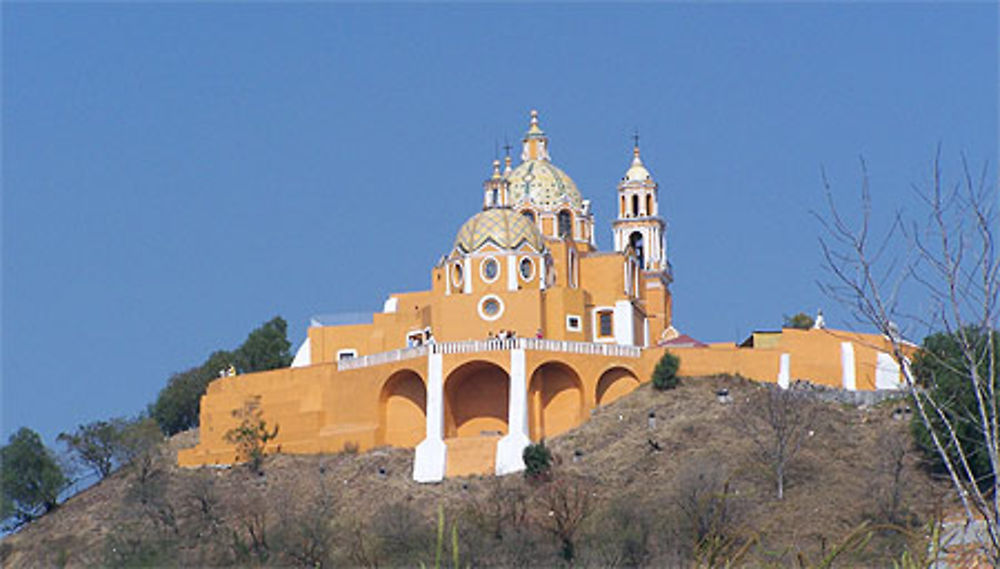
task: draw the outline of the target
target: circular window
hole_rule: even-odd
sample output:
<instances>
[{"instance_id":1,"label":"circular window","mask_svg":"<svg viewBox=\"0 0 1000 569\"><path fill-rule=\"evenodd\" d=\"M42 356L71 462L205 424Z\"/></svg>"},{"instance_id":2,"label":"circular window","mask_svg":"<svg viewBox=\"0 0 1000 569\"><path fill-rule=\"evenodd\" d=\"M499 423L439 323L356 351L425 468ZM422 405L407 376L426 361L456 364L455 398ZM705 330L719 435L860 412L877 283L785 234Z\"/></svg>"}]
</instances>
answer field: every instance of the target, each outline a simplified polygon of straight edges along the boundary
<instances>
[{"instance_id":1,"label":"circular window","mask_svg":"<svg viewBox=\"0 0 1000 569\"><path fill-rule=\"evenodd\" d=\"M504 306L500 298L493 295L490 295L483 298L479 303L478 310L480 317L488 321L496 320L503 314Z\"/></svg>"},{"instance_id":2,"label":"circular window","mask_svg":"<svg viewBox=\"0 0 1000 569\"><path fill-rule=\"evenodd\" d=\"M525 257L520 260L519 269L520 273L524 280L530 281L533 275L534 271L534 263L529 257Z\"/></svg>"},{"instance_id":3,"label":"circular window","mask_svg":"<svg viewBox=\"0 0 1000 569\"><path fill-rule=\"evenodd\" d=\"M452 283L457 287L461 287L463 280L463 272L462 265L460 262L453 265L452 276Z\"/></svg>"},{"instance_id":4,"label":"circular window","mask_svg":"<svg viewBox=\"0 0 1000 569\"><path fill-rule=\"evenodd\" d=\"M482 261L481 270L483 279L488 282L492 282L496 280L499 273L499 264L495 258L491 257L488 257Z\"/></svg>"}]
</instances>

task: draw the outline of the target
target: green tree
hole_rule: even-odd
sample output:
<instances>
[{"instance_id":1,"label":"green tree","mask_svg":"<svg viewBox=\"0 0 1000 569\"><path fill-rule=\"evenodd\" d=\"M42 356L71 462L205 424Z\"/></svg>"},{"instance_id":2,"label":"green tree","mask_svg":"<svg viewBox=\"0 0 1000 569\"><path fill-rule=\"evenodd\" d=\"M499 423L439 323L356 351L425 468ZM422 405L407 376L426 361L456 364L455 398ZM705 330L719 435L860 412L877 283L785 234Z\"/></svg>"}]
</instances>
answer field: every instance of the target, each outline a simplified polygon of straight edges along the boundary
<instances>
[{"instance_id":1,"label":"green tree","mask_svg":"<svg viewBox=\"0 0 1000 569\"><path fill-rule=\"evenodd\" d=\"M287 339L287 323L282 317L277 316L251 332L235 353L235 363L237 370L241 373L255 372L288 367L293 359L290 353L291 344Z\"/></svg>"},{"instance_id":2,"label":"green tree","mask_svg":"<svg viewBox=\"0 0 1000 569\"><path fill-rule=\"evenodd\" d=\"M924 390L925 399L937 402L944 419L939 415L933 416L929 427L915 415L912 426L918 445L926 454L936 471L943 473L946 469L942 458L933 445L929 428L934 429L940 439L948 440L952 437L943 421L947 419L960 445L949 445L948 450L953 461L959 461L959 448L964 449L965 460L982 489L992 488L995 483L995 475L990 458L991 451L978 421L965 419L979 416L980 410L969 364L970 360L978 362L979 377L989 377L989 370L1000 366L1000 333L966 327L961 333L965 339L958 338L956 334L936 333L925 338L921 349L915 356L912 368L914 378ZM987 415L986 423L991 424L1000 419L995 413L1000 403L1000 394L993 392L994 405L985 404L982 409ZM992 389L982 389L980 395L988 400ZM963 353L964 345L972 350L971 359Z\"/></svg>"},{"instance_id":3,"label":"green tree","mask_svg":"<svg viewBox=\"0 0 1000 569\"><path fill-rule=\"evenodd\" d=\"M225 439L229 442L236 445L237 455L237 460L247 461L252 470L259 474L266 451L266 445L278 435L278 425L269 431L260 408L260 396L246 400L242 408L233 411L233 416L240 420L239 425L225 433Z\"/></svg>"},{"instance_id":4,"label":"green tree","mask_svg":"<svg viewBox=\"0 0 1000 569\"><path fill-rule=\"evenodd\" d=\"M170 435L198 426L200 407L200 398L205 393L208 383L216 376L205 373L202 367L196 367L183 372L177 373L170 377L167 384L160 392L155 402L151 405L149 412L164 433Z\"/></svg>"},{"instance_id":5,"label":"green tree","mask_svg":"<svg viewBox=\"0 0 1000 569\"><path fill-rule=\"evenodd\" d=\"M543 442L531 444L524 448L522 456L526 468L525 472L525 476L532 480L547 480L550 476L552 456L551 452Z\"/></svg>"},{"instance_id":6,"label":"green tree","mask_svg":"<svg viewBox=\"0 0 1000 569\"><path fill-rule=\"evenodd\" d=\"M51 452L43 443L39 435L28 427L23 427L10 437L8 444L0 448L0 480L3 497L0 503L2 518L16 527L54 509L57 505L58 494L68 485L67 479Z\"/></svg>"},{"instance_id":7,"label":"green tree","mask_svg":"<svg viewBox=\"0 0 1000 569\"><path fill-rule=\"evenodd\" d=\"M126 421L118 417L109 421L100 420L78 426L75 432L69 433L64 432L58 435L57 440L66 445L68 451L81 463L95 472L101 480L111 474L119 464L118 459L121 455L122 434Z\"/></svg>"},{"instance_id":8,"label":"green tree","mask_svg":"<svg viewBox=\"0 0 1000 569\"><path fill-rule=\"evenodd\" d=\"M807 314L802 312L800 312L791 316L785 315L783 317L783 328L800 329L806 330L810 329L814 326L815 322L813 318Z\"/></svg>"},{"instance_id":9,"label":"green tree","mask_svg":"<svg viewBox=\"0 0 1000 569\"><path fill-rule=\"evenodd\" d=\"M679 368L680 362L679 357L666 350L661 357L653 371L652 378L653 386L659 390L665 390L677 387L679 380L676 374Z\"/></svg>"}]
</instances>

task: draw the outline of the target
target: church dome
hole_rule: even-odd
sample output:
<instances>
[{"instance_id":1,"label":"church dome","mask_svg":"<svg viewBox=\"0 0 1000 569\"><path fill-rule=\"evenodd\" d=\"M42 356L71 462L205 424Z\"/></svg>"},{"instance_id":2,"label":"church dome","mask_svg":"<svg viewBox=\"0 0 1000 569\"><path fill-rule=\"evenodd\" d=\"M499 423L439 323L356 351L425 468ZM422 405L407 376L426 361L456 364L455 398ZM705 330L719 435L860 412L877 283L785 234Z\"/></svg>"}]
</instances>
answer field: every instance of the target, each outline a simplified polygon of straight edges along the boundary
<instances>
[{"instance_id":1,"label":"church dome","mask_svg":"<svg viewBox=\"0 0 1000 569\"><path fill-rule=\"evenodd\" d=\"M523 215L512 210L504 208L494 208L485 210L473 216L462 226L457 235L454 246L465 253L473 252L486 243L491 243L503 249L515 249L526 242L537 251L543 250L543 240L534 223Z\"/></svg>"},{"instance_id":2,"label":"church dome","mask_svg":"<svg viewBox=\"0 0 1000 569\"><path fill-rule=\"evenodd\" d=\"M582 207L583 198L572 179L559 168L547 160L535 159L525 161L516 167L508 176L511 203L515 204L522 200L527 200L536 206L544 210L554 209L565 198L575 210Z\"/></svg>"}]
</instances>

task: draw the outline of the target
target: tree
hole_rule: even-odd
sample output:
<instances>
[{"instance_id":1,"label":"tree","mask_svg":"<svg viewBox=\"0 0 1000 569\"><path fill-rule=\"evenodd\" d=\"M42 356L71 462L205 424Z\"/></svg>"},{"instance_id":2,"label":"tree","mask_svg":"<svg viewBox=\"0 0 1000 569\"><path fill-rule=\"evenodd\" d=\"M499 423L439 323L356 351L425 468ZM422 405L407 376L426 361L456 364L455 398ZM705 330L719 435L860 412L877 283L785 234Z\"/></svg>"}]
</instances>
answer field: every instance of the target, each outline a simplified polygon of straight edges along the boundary
<instances>
[{"instance_id":1,"label":"tree","mask_svg":"<svg viewBox=\"0 0 1000 569\"><path fill-rule=\"evenodd\" d=\"M798 453L812 424L816 408L801 393L771 385L761 388L746 401L739 406L733 416L735 426L740 433L752 442L753 458L773 474L776 485L776 495L779 500L783 499L788 466Z\"/></svg>"},{"instance_id":2,"label":"tree","mask_svg":"<svg viewBox=\"0 0 1000 569\"><path fill-rule=\"evenodd\" d=\"M289 366L292 360L290 352L291 345L287 338L287 323L282 317L277 316L251 332L245 341L235 353L235 361L236 367L240 373L271 370Z\"/></svg>"},{"instance_id":3,"label":"tree","mask_svg":"<svg viewBox=\"0 0 1000 569\"><path fill-rule=\"evenodd\" d=\"M260 474L267 443L275 438L278 433L278 425L269 431L260 408L260 396L247 400L241 409L233 411L233 416L240 420L239 425L228 431L225 436L226 441L236 445L237 453L237 460L247 461L254 472Z\"/></svg>"},{"instance_id":4,"label":"tree","mask_svg":"<svg viewBox=\"0 0 1000 569\"><path fill-rule=\"evenodd\" d=\"M126 422L124 419L116 418L109 421L100 420L78 426L75 432L69 433L63 432L58 435L57 440L66 445L68 451L73 454L80 463L94 471L100 479L104 479L113 472L118 465L123 452L122 447L123 441L122 436Z\"/></svg>"},{"instance_id":5,"label":"tree","mask_svg":"<svg viewBox=\"0 0 1000 569\"><path fill-rule=\"evenodd\" d=\"M522 455L523 460L525 464L525 477L535 481L546 480L550 477L552 455L550 450L545 446L544 441L531 444L524 448Z\"/></svg>"},{"instance_id":6,"label":"tree","mask_svg":"<svg viewBox=\"0 0 1000 569\"><path fill-rule=\"evenodd\" d=\"M149 412L165 434L170 435L195 427L199 424L200 398L205 393L208 383L218 374L208 374L203 367L197 367L172 375L167 384L160 392L156 400L151 406Z\"/></svg>"},{"instance_id":7,"label":"tree","mask_svg":"<svg viewBox=\"0 0 1000 569\"><path fill-rule=\"evenodd\" d=\"M0 448L0 483L2 483L2 519L11 521L11 527L17 527L32 520L56 508L59 493L65 488L68 482L63 472L49 449L45 447L39 435L35 431L23 426L9 438L8 444Z\"/></svg>"},{"instance_id":8,"label":"tree","mask_svg":"<svg viewBox=\"0 0 1000 569\"><path fill-rule=\"evenodd\" d=\"M652 382L654 387L659 390L664 390L676 388L679 382L677 375L680 362L679 357L665 350L663 355L658 362L654 369L652 376Z\"/></svg>"},{"instance_id":9,"label":"tree","mask_svg":"<svg viewBox=\"0 0 1000 569\"><path fill-rule=\"evenodd\" d=\"M927 444L934 452L952 484L956 498L961 502L968 524L982 524L986 553L994 565L1000 565L1000 493L996 475L1000 466L1000 418L998 414L997 334L1000 327L1000 262L996 246L998 192L987 164L976 175L963 157L957 182L944 181L940 147L934 159L929 183L914 186L918 205L922 206L925 221L917 222L897 214L882 235L876 235L866 166L862 160L861 217L855 224L846 219L836 207L829 181L824 177L829 213L818 217L827 233L821 244L830 279L821 285L828 295L852 309L856 317L885 335L915 407L915 420L923 424ZM918 328L944 335L926 340L919 357L920 367L930 374L919 378L909 362L914 347L903 339L903 328ZM909 292L912 287L920 296L918 301L901 302L901 291ZM957 399L947 385L963 386ZM954 346L942 351L937 344L954 342Z\"/></svg>"},{"instance_id":10,"label":"tree","mask_svg":"<svg viewBox=\"0 0 1000 569\"><path fill-rule=\"evenodd\" d=\"M814 326L815 322L813 318L807 314L802 312L800 312L791 316L785 315L783 318L783 328L800 329L806 330L810 329Z\"/></svg>"}]
</instances>

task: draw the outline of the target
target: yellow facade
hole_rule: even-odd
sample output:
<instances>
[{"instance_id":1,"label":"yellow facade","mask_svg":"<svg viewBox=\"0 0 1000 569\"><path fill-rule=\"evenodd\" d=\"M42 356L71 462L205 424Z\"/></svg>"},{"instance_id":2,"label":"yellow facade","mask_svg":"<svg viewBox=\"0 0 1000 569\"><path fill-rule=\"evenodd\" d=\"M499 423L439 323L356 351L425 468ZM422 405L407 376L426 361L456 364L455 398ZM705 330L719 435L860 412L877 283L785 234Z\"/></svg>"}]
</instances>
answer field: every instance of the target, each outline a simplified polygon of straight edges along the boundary
<instances>
[{"instance_id":1,"label":"yellow facade","mask_svg":"<svg viewBox=\"0 0 1000 569\"><path fill-rule=\"evenodd\" d=\"M469 473L505 473L523 468L519 453L529 442L555 436L582 423L596 407L610 403L647 380L664 349L656 345L677 335L671 324L670 264L665 255L665 222L658 216L657 187L636 153L618 189L621 206L615 225L615 251L598 252L594 243L593 213L571 179L549 160L548 140L533 112L520 163L501 172L497 161L484 186L483 209L460 227L451 248L432 270L429 290L390 295L383 310L364 322L330 324L315 320L291 368L214 380L201 401L200 444L179 454L182 466L232 463L237 457L224 435L237 424L233 412L251 399L258 400L265 420L280 429L269 450L297 453L338 452L349 446L362 450L385 445L416 448L414 478L424 482ZM764 381L780 381L781 374L831 381L843 377L844 341L860 346L851 355L859 370L854 376L859 389L875 387L876 348L868 348L869 337L835 338L826 330L808 332L786 331L775 345L750 349L719 345L678 349L684 375L736 373Z\"/></svg>"}]
</instances>

